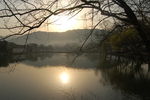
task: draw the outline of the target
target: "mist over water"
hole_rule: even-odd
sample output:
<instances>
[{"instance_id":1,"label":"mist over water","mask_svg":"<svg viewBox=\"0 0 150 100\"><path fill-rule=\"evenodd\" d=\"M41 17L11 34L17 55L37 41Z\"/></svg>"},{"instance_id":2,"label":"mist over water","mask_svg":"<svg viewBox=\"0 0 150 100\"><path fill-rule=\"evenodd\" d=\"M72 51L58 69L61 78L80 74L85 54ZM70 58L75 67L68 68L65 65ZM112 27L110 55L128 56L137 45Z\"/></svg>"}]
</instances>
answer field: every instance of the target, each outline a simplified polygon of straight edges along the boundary
<instances>
[{"instance_id":1,"label":"mist over water","mask_svg":"<svg viewBox=\"0 0 150 100\"><path fill-rule=\"evenodd\" d=\"M73 99L80 100L129 100L127 99L136 100L148 100L150 91L149 92L150 84L149 86L150 80L150 75L147 71L147 65L142 65L143 71L133 73L129 66L126 71L120 67L114 67L109 61L108 65L112 67L102 68L105 66L100 61L100 54L96 53L84 53L78 56L75 61L73 61L76 56L76 53L51 53L47 54L43 54L26 56L25 55L21 57L14 56L14 58L5 58L5 64L1 64L0 71L0 99L5 100L35 100L75 100ZM19 61L15 62L15 60L16 59Z\"/></svg>"}]
</instances>

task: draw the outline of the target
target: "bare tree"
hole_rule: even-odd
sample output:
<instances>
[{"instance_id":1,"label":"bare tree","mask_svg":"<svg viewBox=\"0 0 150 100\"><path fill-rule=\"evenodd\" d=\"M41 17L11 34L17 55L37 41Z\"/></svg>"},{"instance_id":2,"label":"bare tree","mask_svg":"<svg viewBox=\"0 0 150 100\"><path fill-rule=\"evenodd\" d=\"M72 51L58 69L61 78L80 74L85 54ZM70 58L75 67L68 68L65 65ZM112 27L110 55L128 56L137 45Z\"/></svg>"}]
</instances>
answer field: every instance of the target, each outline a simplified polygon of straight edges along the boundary
<instances>
[{"instance_id":1,"label":"bare tree","mask_svg":"<svg viewBox=\"0 0 150 100\"><path fill-rule=\"evenodd\" d=\"M21 35L32 30L41 26L46 20L51 18L54 16L61 14L71 15L74 16L81 12L83 9L87 9L89 11L85 13L90 16L91 16L93 28L94 28L99 25L102 21L108 19L113 18L112 22L120 21L134 27L138 32L138 33L147 49L148 50L150 50L150 41L148 35L150 33L150 29L146 26L150 24L149 18L150 20L150 0L2 0L0 3L1 7L0 8L0 20L2 24L0 25L0 29L7 29L13 33L11 34L2 39L5 39L13 35ZM53 23L53 21L52 20L49 24Z\"/></svg>"}]
</instances>

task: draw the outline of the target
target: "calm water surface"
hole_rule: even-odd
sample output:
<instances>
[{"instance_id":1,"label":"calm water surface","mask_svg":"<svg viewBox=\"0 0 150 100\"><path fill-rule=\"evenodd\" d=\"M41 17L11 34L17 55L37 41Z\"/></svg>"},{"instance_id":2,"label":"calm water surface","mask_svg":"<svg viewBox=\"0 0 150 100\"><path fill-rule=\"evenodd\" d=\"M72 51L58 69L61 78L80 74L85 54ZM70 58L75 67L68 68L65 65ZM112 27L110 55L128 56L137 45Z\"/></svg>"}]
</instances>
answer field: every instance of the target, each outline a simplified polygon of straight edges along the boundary
<instances>
[{"instance_id":1,"label":"calm water surface","mask_svg":"<svg viewBox=\"0 0 150 100\"><path fill-rule=\"evenodd\" d=\"M20 62L14 63L11 59L9 64L1 65L0 70L0 100L150 100L149 96L150 92L149 90L150 88L149 72L146 72L146 66L144 71L140 72L143 75L142 80L138 73L132 74L128 73L124 73L116 71L116 68L101 69L99 63L99 54L83 54L79 56L75 59L76 55L74 54L69 54L62 53L58 54L54 54L33 56L23 56L11 58L14 59L18 58Z\"/></svg>"}]
</instances>

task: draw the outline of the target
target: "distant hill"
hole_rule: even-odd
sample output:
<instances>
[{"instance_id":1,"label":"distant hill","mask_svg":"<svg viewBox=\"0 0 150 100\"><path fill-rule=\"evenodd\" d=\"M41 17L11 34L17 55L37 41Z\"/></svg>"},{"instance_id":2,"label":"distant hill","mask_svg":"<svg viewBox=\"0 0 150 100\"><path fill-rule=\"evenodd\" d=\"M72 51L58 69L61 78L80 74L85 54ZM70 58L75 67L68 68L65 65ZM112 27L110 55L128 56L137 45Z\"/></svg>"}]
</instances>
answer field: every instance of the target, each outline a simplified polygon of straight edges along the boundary
<instances>
[{"instance_id":1,"label":"distant hill","mask_svg":"<svg viewBox=\"0 0 150 100\"><path fill-rule=\"evenodd\" d=\"M89 34L90 32L90 30L88 29L81 29L77 30L72 30L64 32L46 32L40 31L34 32L30 34L28 39L28 43L34 43L40 45L46 45L44 46L50 45L57 46L61 46L69 44L81 44ZM21 36L9 39L9 42L11 42L22 45L26 43L25 42L27 37L27 35L23 35ZM94 41L93 40L96 36L96 34L101 34L105 32L104 30L100 30L96 29L93 33L91 39L89 39L90 42L90 40Z\"/></svg>"}]
</instances>

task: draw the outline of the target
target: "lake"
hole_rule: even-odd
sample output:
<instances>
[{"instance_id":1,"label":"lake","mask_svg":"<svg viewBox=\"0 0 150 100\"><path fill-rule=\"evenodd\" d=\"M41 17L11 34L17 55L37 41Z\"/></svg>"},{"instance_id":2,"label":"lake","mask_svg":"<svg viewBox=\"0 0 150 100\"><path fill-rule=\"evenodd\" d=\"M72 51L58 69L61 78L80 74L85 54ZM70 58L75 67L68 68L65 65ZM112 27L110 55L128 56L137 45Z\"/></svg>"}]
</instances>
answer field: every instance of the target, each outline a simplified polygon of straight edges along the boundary
<instances>
[{"instance_id":1,"label":"lake","mask_svg":"<svg viewBox=\"0 0 150 100\"><path fill-rule=\"evenodd\" d=\"M12 57L5 57L0 59L0 100L150 100L150 73L147 64L142 64L138 67L134 68L132 63L124 64L118 64L119 62L113 64L114 60L106 61L108 62L102 63L100 56L100 54L96 53L86 53L77 55L72 53L48 53L50 54L26 55L15 55ZM135 65L138 66L138 64Z\"/></svg>"}]
</instances>

